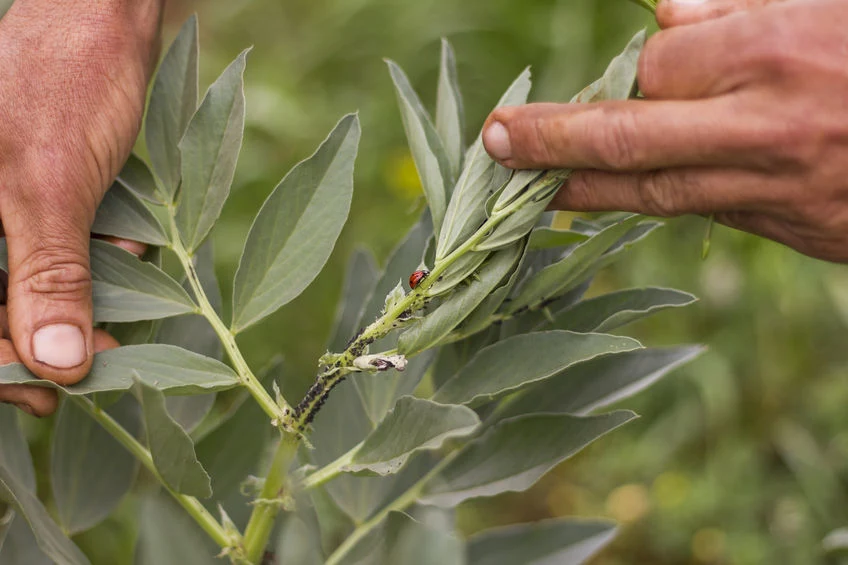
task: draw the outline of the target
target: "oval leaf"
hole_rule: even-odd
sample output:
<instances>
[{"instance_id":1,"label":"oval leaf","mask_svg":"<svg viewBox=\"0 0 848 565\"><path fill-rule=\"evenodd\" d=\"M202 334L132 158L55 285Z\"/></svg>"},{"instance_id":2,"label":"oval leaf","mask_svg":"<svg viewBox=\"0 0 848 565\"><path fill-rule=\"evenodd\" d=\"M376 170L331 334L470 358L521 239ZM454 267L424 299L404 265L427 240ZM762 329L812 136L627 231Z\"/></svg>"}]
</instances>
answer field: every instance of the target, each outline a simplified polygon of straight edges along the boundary
<instances>
[{"instance_id":1,"label":"oval leaf","mask_svg":"<svg viewBox=\"0 0 848 565\"><path fill-rule=\"evenodd\" d=\"M245 50L230 64L208 90L179 143L181 180L176 222L185 247L191 253L202 243L216 221L229 194L243 137L245 106L243 87L243 74L248 50Z\"/></svg>"},{"instance_id":2,"label":"oval leaf","mask_svg":"<svg viewBox=\"0 0 848 565\"><path fill-rule=\"evenodd\" d=\"M29 448L19 422L18 409L9 404L0 404L0 464L25 487L35 493L36 486L35 472Z\"/></svg>"},{"instance_id":3,"label":"oval leaf","mask_svg":"<svg viewBox=\"0 0 848 565\"><path fill-rule=\"evenodd\" d=\"M537 414L504 420L467 445L428 486L422 502L439 506L454 506L469 498L495 495L503 492L526 490L553 467L576 453L595 440L636 417L634 413L627 411L619 411L608 414L584 418L561 414Z\"/></svg>"},{"instance_id":4,"label":"oval leaf","mask_svg":"<svg viewBox=\"0 0 848 565\"><path fill-rule=\"evenodd\" d=\"M165 406L165 398L161 391L145 384L136 377L133 387L133 392L141 405L148 445L155 465L163 481L173 490L183 494L205 498L211 496L212 492L210 478L197 458L192 440L174 419L169 415Z\"/></svg>"},{"instance_id":5,"label":"oval leaf","mask_svg":"<svg viewBox=\"0 0 848 565\"><path fill-rule=\"evenodd\" d=\"M144 162L134 154L130 154L127 161L124 165L116 178L116 182L132 192L136 196L154 204L163 204L164 200L160 193L155 179L153 174ZM148 117L150 110L148 107Z\"/></svg>"},{"instance_id":6,"label":"oval leaf","mask_svg":"<svg viewBox=\"0 0 848 565\"><path fill-rule=\"evenodd\" d=\"M447 381L432 397L435 401L447 404L478 404L548 378L575 364L587 361L601 355L641 348L641 344L634 339L600 334L582 334L564 331L551 331L518 335L496 343L482 350L452 378Z\"/></svg>"},{"instance_id":7,"label":"oval leaf","mask_svg":"<svg viewBox=\"0 0 848 565\"><path fill-rule=\"evenodd\" d=\"M391 61L386 61L395 87L403 123L411 153L428 203L436 234L439 232L446 208L448 187L452 180L451 166L441 139L407 77L397 64Z\"/></svg>"},{"instance_id":8,"label":"oval leaf","mask_svg":"<svg viewBox=\"0 0 848 565\"><path fill-rule=\"evenodd\" d=\"M138 465L138 461L107 432L71 400L66 399L60 408L55 422L51 451L50 479L57 510L57 518L66 532L73 534L89 529L107 517L115 508L134 482ZM119 419L119 423L133 435L140 431L140 422L130 410L138 407L123 400L109 409L110 414Z\"/></svg>"},{"instance_id":9,"label":"oval leaf","mask_svg":"<svg viewBox=\"0 0 848 565\"><path fill-rule=\"evenodd\" d=\"M443 37L441 44L441 51L440 68L437 91L436 118L435 128L440 138L450 165L450 178L456 178L460 172L465 149L464 142L464 130L465 124L463 102L458 83L456 60L452 45Z\"/></svg>"},{"instance_id":10,"label":"oval leaf","mask_svg":"<svg viewBox=\"0 0 848 565\"><path fill-rule=\"evenodd\" d=\"M162 182L169 201L173 201L180 181L180 152L178 146L197 107L198 87L198 41L197 18L193 14L184 24L162 61L154 79L145 121L145 133L146 143L154 170Z\"/></svg>"},{"instance_id":11,"label":"oval leaf","mask_svg":"<svg viewBox=\"0 0 848 565\"><path fill-rule=\"evenodd\" d=\"M235 278L233 294L233 330L238 332L266 317L297 296L314 280L328 259L348 215L353 190L353 169L361 130L357 116L349 115L344 117L312 156L295 166L284 178L265 201L250 230Z\"/></svg>"},{"instance_id":12,"label":"oval leaf","mask_svg":"<svg viewBox=\"0 0 848 565\"><path fill-rule=\"evenodd\" d=\"M57 388L74 395L130 389L133 383L133 371L137 372L141 380L148 385L171 394L193 394L231 388L239 384L236 375L229 367L218 361L169 345L150 344L120 347L95 354L92 370L84 380L77 384L63 387L34 376L21 364L17 363L0 366L0 384L21 383Z\"/></svg>"},{"instance_id":13,"label":"oval leaf","mask_svg":"<svg viewBox=\"0 0 848 565\"><path fill-rule=\"evenodd\" d=\"M154 214L146 207L136 195L120 183L116 182L106 193L98 208L91 230L93 233L133 240L154 245L166 245L169 241L161 224Z\"/></svg>"},{"instance_id":14,"label":"oval leaf","mask_svg":"<svg viewBox=\"0 0 848 565\"><path fill-rule=\"evenodd\" d=\"M398 400L394 407L363 442L361 447L353 454L350 464L344 469L353 472L368 470L383 475L397 472L411 455L417 451L437 449L449 438L463 437L472 433L480 422L476 413L466 407L446 405L405 395Z\"/></svg>"},{"instance_id":15,"label":"oval leaf","mask_svg":"<svg viewBox=\"0 0 848 565\"><path fill-rule=\"evenodd\" d=\"M467 549L468 565L514 565L519 563L531 565L555 564L581 565L612 541L618 530L613 522L594 520L552 519L533 523L515 525L487 530L469 539Z\"/></svg>"},{"instance_id":16,"label":"oval leaf","mask_svg":"<svg viewBox=\"0 0 848 565\"><path fill-rule=\"evenodd\" d=\"M581 243L587 240L589 236L581 233L569 230L561 230L545 227L540 227L533 230L527 247L532 251L573 245Z\"/></svg>"}]
</instances>

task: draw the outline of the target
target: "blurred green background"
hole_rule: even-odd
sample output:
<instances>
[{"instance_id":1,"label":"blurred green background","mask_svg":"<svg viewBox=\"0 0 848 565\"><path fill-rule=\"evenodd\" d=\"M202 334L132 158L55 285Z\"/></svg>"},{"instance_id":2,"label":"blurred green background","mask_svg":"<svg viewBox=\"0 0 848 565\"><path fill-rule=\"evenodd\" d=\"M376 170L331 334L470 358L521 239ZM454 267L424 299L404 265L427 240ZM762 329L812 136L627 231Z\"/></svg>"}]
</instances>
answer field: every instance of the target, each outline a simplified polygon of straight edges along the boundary
<instances>
[{"instance_id":1,"label":"blurred green background","mask_svg":"<svg viewBox=\"0 0 848 565\"><path fill-rule=\"evenodd\" d=\"M459 514L464 533L489 526L561 515L609 516L623 522L621 537L593 564L806 564L838 562L821 551L821 540L830 530L848 524L848 362L848 270L806 258L780 246L720 227L714 231L711 257L701 262L702 218L674 219L598 280L593 293L633 286L654 285L678 287L702 297L695 306L662 314L624 330L649 344L704 343L709 352L627 404L643 414L641 420L606 438L556 470L528 492L467 504ZM639 28L653 25L648 13L624 0L489 0L483 3L442 0L259 0L235 2L170 0L163 34L167 45L184 19L195 10L200 17L202 81L204 87L245 47L253 45L246 74L248 128L231 200L214 235L225 296L253 213L282 176L296 162L310 154L341 115L358 109L364 126L352 213L327 269L301 297L240 340L255 367L276 353L284 353L289 369L308 383L329 331L346 257L357 246L367 246L382 260L413 221L423 205L383 57L400 62L425 100L434 99L440 37L447 36L456 48L470 137L505 87L528 64L535 70L534 100L563 100L600 74L609 60Z\"/></svg>"}]
</instances>

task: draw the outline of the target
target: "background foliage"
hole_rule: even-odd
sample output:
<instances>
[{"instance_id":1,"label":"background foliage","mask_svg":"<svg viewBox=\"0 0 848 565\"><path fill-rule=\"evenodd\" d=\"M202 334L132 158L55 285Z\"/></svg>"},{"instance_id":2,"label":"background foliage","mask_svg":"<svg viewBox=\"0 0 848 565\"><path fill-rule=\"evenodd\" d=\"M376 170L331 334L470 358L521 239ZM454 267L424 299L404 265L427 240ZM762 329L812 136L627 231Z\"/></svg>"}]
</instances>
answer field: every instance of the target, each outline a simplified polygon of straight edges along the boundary
<instances>
[{"instance_id":1,"label":"background foliage","mask_svg":"<svg viewBox=\"0 0 848 565\"><path fill-rule=\"evenodd\" d=\"M608 516L624 522L620 538L594 561L595 565L712 563L716 564L821 563L838 558L822 554L821 539L832 529L848 524L845 480L848 475L848 361L844 345L848 315L848 274L843 267L816 262L769 242L717 228L709 260L699 261L703 220L690 218L672 222L599 279L593 292L649 284L680 288L702 297L699 305L663 314L630 328L628 333L655 345L689 342L709 344L710 351L629 403L644 417L577 456L526 493L466 504L459 513L466 534L499 524L570 514ZM206 84L247 45L255 44L245 76L248 127L233 192L214 237L220 272L233 272L252 215L284 172L311 152L341 114L359 109L364 131L351 216L326 271L297 299L272 317L255 336L248 329L241 342L254 367L282 352L290 374L301 375L304 389L314 373L313 361L323 352L346 259L356 244L365 244L383 259L422 206L415 170L408 155L391 84L381 58L388 57L401 63L426 101L433 98L440 36L449 36L456 49L469 129L474 132L504 87L528 63L535 67L535 99L562 100L598 75L619 48L640 27L649 24L647 13L621 0L492 0L482 3L441 0L257 0L241 2L169 0L165 28L165 44L191 11L200 14L202 85ZM114 521L105 523L79 543L91 554L106 544L133 543ZM151 523L168 508L142 508ZM140 562L156 562L152 547ZM27 429L37 439L39 424ZM277 345L264 338L279 335Z\"/></svg>"}]
</instances>

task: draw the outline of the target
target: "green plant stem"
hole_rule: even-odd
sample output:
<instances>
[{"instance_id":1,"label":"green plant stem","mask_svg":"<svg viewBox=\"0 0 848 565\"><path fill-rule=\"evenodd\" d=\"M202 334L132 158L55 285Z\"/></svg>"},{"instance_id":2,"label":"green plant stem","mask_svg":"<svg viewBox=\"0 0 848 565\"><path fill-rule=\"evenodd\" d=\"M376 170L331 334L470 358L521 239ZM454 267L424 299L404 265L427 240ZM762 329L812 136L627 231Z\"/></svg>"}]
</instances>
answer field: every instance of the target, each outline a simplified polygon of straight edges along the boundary
<instances>
[{"instance_id":1,"label":"green plant stem","mask_svg":"<svg viewBox=\"0 0 848 565\"><path fill-rule=\"evenodd\" d=\"M487 237L489 233L514 212L529 201L537 197L553 185L541 184L533 190L527 190L502 209L493 213L480 228L453 251L441 259L437 259L431 272L408 294L380 317L364 329L358 337L349 344L345 351L335 357L335 362L331 364L330 369L318 375L316 382L320 387L322 394L313 394L311 402L305 405L301 403L296 411L294 428L299 431L303 431L328 392L346 376L346 369L351 366L356 356L355 352L364 350L364 346L387 334L396 327L396 322L406 314L421 308L428 298L427 291L451 265L467 253L473 251L475 246ZM557 171L550 172L554 176L562 173Z\"/></svg>"},{"instance_id":2,"label":"green plant stem","mask_svg":"<svg viewBox=\"0 0 848 565\"><path fill-rule=\"evenodd\" d=\"M287 472L296 454L300 436L284 432L278 445L260 495L260 500L256 501L244 534L244 549L247 560L252 563L256 563L261 557L266 546L277 515L284 502Z\"/></svg>"},{"instance_id":3,"label":"green plant stem","mask_svg":"<svg viewBox=\"0 0 848 565\"><path fill-rule=\"evenodd\" d=\"M226 532L222 526L195 497L180 494L172 489L164 482L155 465L151 453L143 445L107 413L86 397L68 395L68 399L72 401L96 421L114 438L132 454L162 485L170 494L211 538L223 549L238 546L239 540L232 539L231 535Z\"/></svg>"},{"instance_id":4,"label":"green plant stem","mask_svg":"<svg viewBox=\"0 0 848 565\"><path fill-rule=\"evenodd\" d=\"M386 518L389 513L395 511L402 511L414 503L421 495L426 484L439 473L455 458L459 451L459 449L446 456L424 476L391 503L383 508L376 514L358 526L354 530L334 552L325 560L325 565L338 565L356 544L365 537Z\"/></svg>"},{"instance_id":5,"label":"green plant stem","mask_svg":"<svg viewBox=\"0 0 848 565\"><path fill-rule=\"evenodd\" d=\"M171 248L177 256L187 275L189 283L199 304L202 314L209 322L218 336L235 368L242 385L247 388L256 401L277 425L286 425L291 410L284 398L280 397L280 405L271 397L253 373L244 358L235 340L235 336L221 319L209 301L199 279L194 265L190 255L181 241L175 219L175 207L169 206L169 216L171 232Z\"/></svg>"}]
</instances>

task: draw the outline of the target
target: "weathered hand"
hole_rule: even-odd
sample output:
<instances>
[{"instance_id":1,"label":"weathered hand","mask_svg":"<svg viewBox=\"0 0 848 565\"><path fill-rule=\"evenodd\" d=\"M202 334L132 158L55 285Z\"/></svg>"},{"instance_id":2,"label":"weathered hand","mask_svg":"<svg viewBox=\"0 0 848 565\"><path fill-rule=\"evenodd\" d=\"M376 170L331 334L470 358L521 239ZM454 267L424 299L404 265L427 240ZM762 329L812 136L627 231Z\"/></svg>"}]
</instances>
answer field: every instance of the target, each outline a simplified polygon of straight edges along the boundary
<instances>
[{"instance_id":1,"label":"weathered hand","mask_svg":"<svg viewBox=\"0 0 848 565\"><path fill-rule=\"evenodd\" d=\"M717 221L782 242L812 257L848 262L848 4L843 0L788 0L781 2L714 0L698 3L663 0L656 13L664 29L649 39L639 61L638 78L645 100L578 105L538 104L496 110L488 119L483 139L489 152L504 165L516 168L578 168L551 204L556 208L581 211L624 210L662 216L716 213Z\"/></svg>"},{"instance_id":2,"label":"weathered hand","mask_svg":"<svg viewBox=\"0 0 848 565\"><path fill-rule=\"evenodd\" d=\"M131 150L140 125L147 82L155 61L161 0L85 0L74 2L54 0L17 0L0 23L0 67L5 75L0 85L0 214L9 252L8 329L2 336L14 343L14 352L5 341L0 346L0 362L19 359L36 375L65 385L77 382L88 373L97 343L92 326L91 279L89 269L89 232L97 206ZM28 404L36 413L45 413L44 389L24 390L21 386L0 389L0 400ZM41 401L28 401L36 394Z\"/></svg>"}]
</instances>

